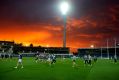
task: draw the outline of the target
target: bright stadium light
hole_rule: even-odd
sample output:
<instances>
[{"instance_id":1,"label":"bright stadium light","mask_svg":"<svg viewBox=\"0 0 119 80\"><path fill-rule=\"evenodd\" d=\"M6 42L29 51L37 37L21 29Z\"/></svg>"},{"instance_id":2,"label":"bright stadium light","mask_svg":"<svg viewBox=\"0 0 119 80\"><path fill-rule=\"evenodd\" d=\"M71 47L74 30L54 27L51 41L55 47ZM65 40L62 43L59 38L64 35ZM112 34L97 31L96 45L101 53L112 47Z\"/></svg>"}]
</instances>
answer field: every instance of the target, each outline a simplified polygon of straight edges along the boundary
<instances>
[{"instance_id":1,"label":"bright stadium light","mask_svg":"<svg viewBox=\"0 0 119 80\"><path fill-rule=\"evenodd\" d=\"M67 13L69 10L69 4L67 0L62 0L62 1L60 5L60 9L64 19L64 25L63 38L63 46L65 49L66 45L66 27L67 17Z\"/></svg>"},{"instance_id":2,"label":"bright stadium light","mask_svg":"<svg viewBox=\"0 0 119 80\"><path fill-rule=\"evenodd\" d=\"M94 45L89 46L92 48L94 48Z\"/></svg>"},{"instance_id":3,"label":"bright stadium light","mask_svg":"<svg viewBox=\"0 0 119 80\"><path fill-rule=\"evenodd\" d=\"M63 15L66 15L69 9L69 5L67 1L63 1L60 5L60 8Z\"/></svg>"}]
</instances>

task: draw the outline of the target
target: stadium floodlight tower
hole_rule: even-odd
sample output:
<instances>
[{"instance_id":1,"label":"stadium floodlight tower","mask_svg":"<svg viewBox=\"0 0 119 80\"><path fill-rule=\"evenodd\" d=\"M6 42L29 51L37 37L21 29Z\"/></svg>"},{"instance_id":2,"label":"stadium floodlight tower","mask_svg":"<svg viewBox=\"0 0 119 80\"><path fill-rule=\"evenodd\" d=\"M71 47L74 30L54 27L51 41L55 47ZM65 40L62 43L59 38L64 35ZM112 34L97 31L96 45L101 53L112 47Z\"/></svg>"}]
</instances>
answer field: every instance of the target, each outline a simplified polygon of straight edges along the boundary
<instances>
[{"instance_id":1,"label":"stadium floodlight tower","mask_svg":"<svg viewBox=\"0 0 119 80\"><path fill-rule=\"evenodd\" d=\"M115 39L115 57L117 57L116 49L118 48L116 48L117 46L116 40L117 41L115 37L114 41Z\"/></svg>"},{"instance_id":2,"label":"stadium floodlight tower","mask_svg":"<svg viewBox=\"0 0 119 80\"><path fill-rule=\"evenodd\" d=\"M63 38L63 46L65 49L66 45L66 23L67 19L66 21L67 15L67 13L69 9L69 4L67 0L62 0L61 4L60 5L60 9L63 16L64 21L64 25Z\"/></svg>"}]
</instances>

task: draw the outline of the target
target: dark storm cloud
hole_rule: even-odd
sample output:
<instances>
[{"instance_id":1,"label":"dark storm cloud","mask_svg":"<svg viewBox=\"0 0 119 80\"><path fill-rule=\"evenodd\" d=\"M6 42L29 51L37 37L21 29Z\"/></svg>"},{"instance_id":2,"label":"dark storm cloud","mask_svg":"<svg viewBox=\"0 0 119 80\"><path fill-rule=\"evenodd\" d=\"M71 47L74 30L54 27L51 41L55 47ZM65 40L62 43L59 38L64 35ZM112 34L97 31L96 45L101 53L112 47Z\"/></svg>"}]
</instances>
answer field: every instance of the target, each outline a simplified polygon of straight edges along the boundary
<instances>
[{"instance_id":1,"label":"dark storm cloud","mask_svg":"<svg viewBox=\"0 0 119 80\"><path fill-rule=\"evenodd\" d=\"M105 39L109 38L118 37L119 27L119 0L70 0L70 5L71 3L72 7L69 13L68 12L68 17L67 22L68 20L67 33L67 42L69 45L73 44L79 47L81 44L81 48L84 45L89 44L89 41L100 45L101 42ZM48 32L54 36L52 37L56 37L54 41L52 40L53 42L57 42L57 40L60 40L59 43L61 41L62 37L63 25L62 15L61 15L58 7L61 0L0 0L0 30L1 30L3 26L6 31L6 27L11 27L7 29L10 29L12 27L16 29L15 27L23 27L21 28L16 28L20 31L18 32L22 32L20 30L24 29L25 33L26 31L30 32L34 31L35 32L44 31ZM36 41L38 40L37 38Z\"/></svg>"},{"instance_id":2,"label":"dark storm cloud","mask_svg":"<svg viewBox=\"0 0 119 80\"><path fill-rule=\"evenodd\" d=\"M77 11L81 11L79 13L81 12L82 14L75 13L77 14L79 14L77 15L81 17L79 18L75 21L80 20L76 23L80 23L78 25L74 25L77 27L72 28L73 33L76 34L84 34L88 35L99 34L107 34L111 36L114 35L118 37L117 34L117 33L119 30L119 29L117 29L119 26L119 8L118 4L119 6L119 1L117 0L82 0L81 5L79 5L80 6L82 7L78 8L78 7L77 8ZM71 22L69 26L72 26L73 23ZM76 4L77 7L78 6L78 1L77 3L76 1L77 6ZM81 10L78 10L79 8Z\"/></svg>"},{"instance_id":3,"label":"dark storm cloud","mask_svg":"<svg viewBox=\"0 0 119 80\"><path fill-rule=\"evenodd\" d=\"M80 18L81 16L85 16L92 13L97 13L98 11L102 12L102 10L105 10L109 7L107 6L119 5L119 1L117 0L72 0L74 8L73 12L74 10L74 15L73 16Z\"/></svg>"},{"instance_id":4,"label":"dark storm cloud","mask_svg":"<svg viewBox=\"0 0 119 80\"><path fill-rule=\"evenodd\" d=\"M102 46L103 43L103 46L106 42L106 39L111 39L110 45L111 44L115 45L114 44L114 38L117 38L118 41L119 23L119 1L117 0L88 0L86 3L86 0L82 0L82 4L80 6L82 7L78 8L75 9L77 9L77 13L75 13L75 20L74 18L75 23L74 24L73 20L68 23L69 27L67 28L71 27L68 32L68 35L71 35L67 38L71 38L74 39L74 42L79 42L80 45L83 41L85 42L83 43L88 42L88 44L92 43L98 45L98 46ZM76 2L77 6L78 6L78 4L80 3Z\"/></svg>"},{"instance_id":5,"label":"dark storm cloud","mask_svg":"<svg viewBox=\"0 0 119 80\"><path fill-rule=\"evenodd\" d=\"M11 20L19 22L29 23L46 22L55 21L55 19L54 18L60 14L58 9L58 5L60 0L0 0L0 18L2 19ZM101 11L107 9L108 6L113 5L118 5L119 3L119 1L117 0L70 0L70 2L72 6L72 8L70 12L72 12L68 15L70 16L74 16L75 18L79 18L83 16L88 16L86 15L99 12L103 12Z\"/></svg>"},{"instance_id":6,"label":"dark storm cloud","mask_svg":"<svg viewBox=\"0 0 119 80\"><path fill-rule=\"evenodd\" d=\"M0 7L0 18L3 19L8 20L12 20L14 21L28 23L26 22L31 23L35 23L39 22L48 21L52 20L56 15L55 14L56 0L1 0L0 3L1 4Z\"/></svg>"}]
</instances>

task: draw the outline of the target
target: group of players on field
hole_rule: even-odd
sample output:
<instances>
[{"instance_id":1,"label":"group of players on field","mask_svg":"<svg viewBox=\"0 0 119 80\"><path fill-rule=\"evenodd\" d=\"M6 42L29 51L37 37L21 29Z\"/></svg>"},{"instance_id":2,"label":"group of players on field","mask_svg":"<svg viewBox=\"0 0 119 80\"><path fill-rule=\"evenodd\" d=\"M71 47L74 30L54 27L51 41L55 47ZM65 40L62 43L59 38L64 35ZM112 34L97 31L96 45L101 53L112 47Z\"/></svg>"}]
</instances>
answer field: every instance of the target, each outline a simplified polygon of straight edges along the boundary
<instances>
[{"instance_id":1,"label":"group of players on field","mask_svg":"<svg viewBox=\"0 0 119 80\"><path fill-rule=\"evenodd\" d=\"M48 62L49 65L55 64L56 62L56 56L53 54L42 53L38 53L36 54L35 55L35 62L38 63L38 61L47 62ZM95 56L92 57L91 55L84 55L83 59L86 66L87 65L92 65L92 61L93 59L95 63L97 61L97 57ZM21 65L21 68L24 68L22 62L22 54L19 54L18 57L18 61L16 67L13 68L18 68L19 65ZM72 61L72 67L75 67L77 65L76 62L77 57L74 55L73 54ZM117 57L115 55L114 57L113 60L114 58L114 63L118 62L117 61ZM0 55L2 59L4 58L8 58L8 56L3 55L5 56L3 56L2 54ZM10 55L9 58L13 58L11 56L13 55Z\"/></svg>"},{"instance_id":2,"label":"group of players on field","mask_svg":"<svg viewBox=\"0 0 119 80\"><path fill-rule=\"evenodd\" d=\"M40 53L42 54L36 54L36 58L35 59L36 63L39 61L48 61L49 63L49 65L54 64L55 64L56 60L56 56L53 54L46 54Z\"/></svg>"},{"instance_id":3,"label":"group of players on field","mask_svg":"<svg viewBox=\"0 0 119 80\"><path fill-rule=\"evenodd\" d=\"M12 54L0 54L0 56L3 60L3 58L8 59L8 58L12 59L13 55L12 57Z\"/></svg>"},{"instance_id":4,"label":"group of players on field","mask_svg":"<svg viewBox=\"0 0 119 80\"><path fill-rule=\"evenodd\" d=\"M87 65L92 65L92 59L93 59L95 63L97 61L97 57L95 55L93 58L89 55L84 55L83 59L86 66ZM72 58L73 63L72 67L75 67L76 65L76 58L78 58L74 55Z\"/></svg>"},{"instance_id":5,"label":"group of players on field","mask_svg":"<svg viewBox=\"0 0 119 80\"><path fill-rule=\"evenodd\" d=\"M92 57L89 55L84 55L84 63L87 64L92 65ZM97 61L97 57L95 55L93 59L94 59L94 63L95 62Z\"/></svg>"}]
</instances>

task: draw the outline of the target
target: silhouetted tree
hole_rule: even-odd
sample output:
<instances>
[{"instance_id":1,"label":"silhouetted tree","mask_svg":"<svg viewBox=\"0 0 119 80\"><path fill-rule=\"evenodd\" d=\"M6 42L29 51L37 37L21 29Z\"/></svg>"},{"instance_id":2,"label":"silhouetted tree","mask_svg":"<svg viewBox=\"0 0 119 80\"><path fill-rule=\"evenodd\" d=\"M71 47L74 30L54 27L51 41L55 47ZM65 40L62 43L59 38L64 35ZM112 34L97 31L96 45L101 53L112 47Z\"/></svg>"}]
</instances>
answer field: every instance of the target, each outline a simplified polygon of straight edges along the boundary
<instances>
[{"instance_id":1,"label":"silhouetted tree","mask_svg":"<svg viewBox=\"0 0 119 80\"><path fill-rule=\"evenodd\" d=\"M31 42L30 47L33 47L33 44Z\"/></svg>"}]
</instances>

